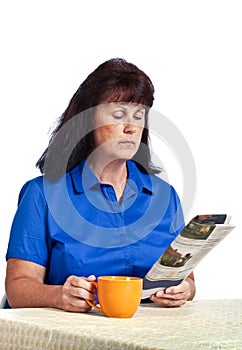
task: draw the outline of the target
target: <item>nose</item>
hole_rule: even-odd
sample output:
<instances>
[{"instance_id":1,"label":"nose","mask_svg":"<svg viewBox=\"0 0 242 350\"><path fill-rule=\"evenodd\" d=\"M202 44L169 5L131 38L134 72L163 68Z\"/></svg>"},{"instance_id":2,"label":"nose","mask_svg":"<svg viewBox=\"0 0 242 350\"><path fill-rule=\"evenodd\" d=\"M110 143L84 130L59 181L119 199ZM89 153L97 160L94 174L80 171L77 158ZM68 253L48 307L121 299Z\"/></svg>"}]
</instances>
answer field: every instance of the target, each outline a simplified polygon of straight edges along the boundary
<instances>
[{"instance_id":1,"label":"nose","mask_svg":"<svg viewBox=\"0 0 242 350\"><path fill-rule=\"evenodd\" d=\"M124 133L132 134L136 132L136 130L137 124L136 126L132 120L132 117L130 116L128 116L125 121L124 124Z\"/></svg>"},{"instance_id":2,"label":"nose","mask_svg":"<svg viewBox=\"0 0 242 350\"><path fill-rule=\"evenodd\" d=\"M124 133L131 134L135 133L136 131L136 125L135 125L131 123L125 123L124 128Z\"/></svg>"}]
</instances>

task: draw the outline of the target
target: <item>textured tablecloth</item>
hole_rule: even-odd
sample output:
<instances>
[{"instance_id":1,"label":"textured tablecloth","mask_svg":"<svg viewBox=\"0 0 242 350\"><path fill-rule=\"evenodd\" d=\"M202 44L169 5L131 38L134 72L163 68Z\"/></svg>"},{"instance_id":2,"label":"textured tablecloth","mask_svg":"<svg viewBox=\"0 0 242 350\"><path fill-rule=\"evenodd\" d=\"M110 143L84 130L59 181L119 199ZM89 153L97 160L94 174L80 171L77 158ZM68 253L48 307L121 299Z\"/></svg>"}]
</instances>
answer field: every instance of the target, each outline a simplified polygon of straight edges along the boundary
<instances>
[{"instance_id":1,"label":"textured tablecloth","mask_svg":"<svg viewBox=\"0 0 242 350\"><path fill-rule=\"evenodd\" d=\"M70 313L53 309L24 309L0 310L0 349L28 349L75 350L79 349L96 350L117 349L121 350L148 349L194 350L205 349L224 349L235 350L242 349L242 299L234 300L225 300L193 301L180 308L163 308L152 305L141 305L135 315L129 319L120 319L108 318L96 311L85 314Z\"/></svg>"}]
</instances>

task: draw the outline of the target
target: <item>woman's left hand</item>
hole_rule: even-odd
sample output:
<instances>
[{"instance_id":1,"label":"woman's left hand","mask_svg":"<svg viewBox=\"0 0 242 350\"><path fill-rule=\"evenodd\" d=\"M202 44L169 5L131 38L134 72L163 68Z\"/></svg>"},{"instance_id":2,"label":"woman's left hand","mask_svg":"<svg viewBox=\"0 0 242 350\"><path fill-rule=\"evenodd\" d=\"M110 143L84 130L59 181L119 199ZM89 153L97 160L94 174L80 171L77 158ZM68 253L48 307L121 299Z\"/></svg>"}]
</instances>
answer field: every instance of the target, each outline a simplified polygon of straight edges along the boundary
<instances>
[{"instance_id":1,"label":"woman's left hand","mask_svg":"<svg viewBox=\"0 0 242 350\"><path fill-rule=\"evenodd\" d=\"M179 285L170 287L164 290L158 291L153 295L150 298L153 302L162 306L167 307L177 307L181 306L185 304L187 300L192 300L193 297L195 293L195 288L194 281L190 278L188 278L183 281Z\"/></svg>"}]
</instances>

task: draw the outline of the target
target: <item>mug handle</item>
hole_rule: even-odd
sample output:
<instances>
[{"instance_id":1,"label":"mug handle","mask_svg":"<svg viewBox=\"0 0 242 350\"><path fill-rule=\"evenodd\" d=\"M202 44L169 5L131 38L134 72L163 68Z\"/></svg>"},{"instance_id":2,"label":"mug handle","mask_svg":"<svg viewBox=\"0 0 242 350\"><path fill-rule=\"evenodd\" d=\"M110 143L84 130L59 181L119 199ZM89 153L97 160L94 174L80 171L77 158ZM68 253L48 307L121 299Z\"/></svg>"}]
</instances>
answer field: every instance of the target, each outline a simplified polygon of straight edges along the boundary
<instances>
[{"instance_id":1,"label":"mug handle","mask_svg":"<svg viewBox=\"0 0 242 350\"><path fill-rule=\"evenodd\" d=\"M93 302L87 299L85 299L86 303L90 306L101 312L103 312L100 306L95 305ZM96 288L98 292L98 286L97 282L93 281L89 282L96 287Z\"/></svg>"}]
</instances>

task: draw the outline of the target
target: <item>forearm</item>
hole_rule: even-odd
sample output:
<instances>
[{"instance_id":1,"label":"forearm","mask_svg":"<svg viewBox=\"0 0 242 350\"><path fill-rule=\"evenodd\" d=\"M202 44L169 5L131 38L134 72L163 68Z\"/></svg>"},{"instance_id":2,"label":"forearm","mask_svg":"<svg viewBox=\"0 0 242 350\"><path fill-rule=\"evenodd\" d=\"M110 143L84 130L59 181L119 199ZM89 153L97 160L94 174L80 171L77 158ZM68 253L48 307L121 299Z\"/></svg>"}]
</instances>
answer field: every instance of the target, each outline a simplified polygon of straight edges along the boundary
<instances>
[{"instance_id":1,"label":"forearm","mask_svg":"<svg viewBox=\"0 0 242 350\"><path fill-rule=\"evenodd\" d=\"M6 292L8 300L10 306L14 308L27 307L45 307L62 308L62 298L61 300L63 286L56 286L43 284L29 278L19 278L10 282L6 281Z\"/></svg>"}]
</instances>

